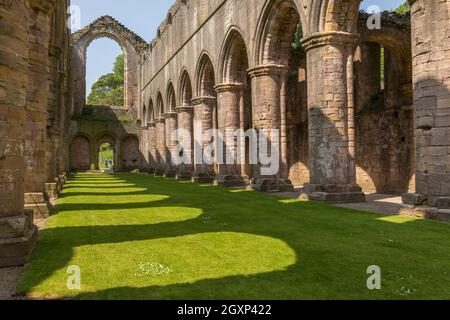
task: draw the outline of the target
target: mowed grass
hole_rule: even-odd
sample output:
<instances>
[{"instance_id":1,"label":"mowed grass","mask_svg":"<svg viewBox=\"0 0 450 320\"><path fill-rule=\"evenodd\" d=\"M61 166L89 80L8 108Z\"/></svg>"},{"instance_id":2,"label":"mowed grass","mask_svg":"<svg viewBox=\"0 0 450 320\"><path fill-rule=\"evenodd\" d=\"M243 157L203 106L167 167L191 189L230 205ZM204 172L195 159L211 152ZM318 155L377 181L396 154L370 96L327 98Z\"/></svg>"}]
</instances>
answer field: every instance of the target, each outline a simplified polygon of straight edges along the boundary
<instances>
[{"instance_id":1,"label":"mowed grass","mask_svg":"<svg viewBox=\"0 0 450 320\"><path fill-rule=\"evenodd\" d=\"M413 219L397 216L383 216L323 205L318 203L283 199L262 194L164 179L142 174L88 175L79 174L71 178L62 196L58 201L58 213L48 220L48 229L41 232L39 244L18 288L20 293L36 297L70 297L76 299L423 299L450 299L450 224ZM382 289L370 291L367 287L367 268L373 265L381 267ZM81 273L81 290L69 290L67 284L69 266L79 266Z\"/></svg>"}]
</instances>

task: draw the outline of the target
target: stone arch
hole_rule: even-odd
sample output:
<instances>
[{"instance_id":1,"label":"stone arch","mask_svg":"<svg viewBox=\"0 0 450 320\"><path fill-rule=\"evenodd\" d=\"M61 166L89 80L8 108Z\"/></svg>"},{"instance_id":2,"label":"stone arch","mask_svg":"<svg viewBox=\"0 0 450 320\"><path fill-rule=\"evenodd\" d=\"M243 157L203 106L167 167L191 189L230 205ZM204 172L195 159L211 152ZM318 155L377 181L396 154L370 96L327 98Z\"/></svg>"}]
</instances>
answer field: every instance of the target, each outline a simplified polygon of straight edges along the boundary
<instances>
[{"instance_id":1,"label":"stone arch","mask_svg":"<svg viewBox=\"0 0 450 320\"><path fill-rule=\"evenodd\" d=\"M159 119L163 118L165 112L163 96L159 90L157 96L156 101L157 101L155 115L156 118Z\"/></svg>"},{"instance_id":2,"label":"stone arch","mask_svg":"<svg viewBox=\"0 0 450 320\"><path fill-rule=\"evenodd\" d=\"M166 101L167 108L166 112L169 113L174 113L176 110L176 98L174 86L170 80L167 86Z\"/></svg>"},{"instance_id":3,"label":"stone arch","mask_svg":"<svg viewBox=\"0 0 450 320\"><path fill-rule=\"evenodd\" d=\"M222 47L220 58L219 71L219 81L222 83L226 83L247 84L248 76L249 62L248 47L245 42L241 31L236 27L231 27L228 32Z\"/></svg>"},{"instance_id":4,"label":"stone arch","mask_svg":"<svg viewBox=\"0 0 450 320\"><path fill-rule=\"evenodd\" d=\"M95 142L94 157L94 163L96 170L99 170L99 156L100 146L105 143L109 143L112 146L113 150L114 157L114 161L116 168L114 169L119 169L118 167L119 161L118 163L119 156L117 153L118 150L117 145L116 136L114 133L107 131L103 132L102 132L96 136Z\"/></svg>"},{"instance_id":5,"label":"stone arch","mask_svg":"<svg viewBox=\"0 0 450 320\"><path fill-rule=\"evenodd\" d=\"M256 66L261 65L280 65L287 66L289 58L289 50L294 39L294 35L298 25L302 23L301 16L296 4L293 0L269 0L266 5L264 13L257 28L257 33L255 37L254 60Z\"/></svg>"},{"instance_id":6,"label":"stone arch","mask_svg":"<svg viewBox=\"0 0 450 320\"><path fill-rule=\"evenodd\" d=\"M130 171L142 168L141 167L141 161L140 142L138 137L134 135L128 135L122 139L121 145L122 155L121 153L122 165L122 169L126 171Z\"/></svg>"},{"instance_id":7,"label":"stone arch","mask_svg":"<svg viewBox=\"0 0 450 320\"><path fill-rule=\"evenodd\" d=\"M87 171L91 169L91 139L87 135L81 134L77 134L72 140L70 147L70 162L72 171Z\"/></svg>"},{"instance_id":8,"label":"stone arch","mask_svg":"<svg viewBox=\"0 0 450 320\"><path fill-rule=\"evenodd\" d=\"M142 115L143 115L142 118L142 124L144 127L148 125L148 110L146 105L144 104Z\"/></svg>"},{"instance_id":9,"label":"stone arch","mask_svg":"<svg viewBox=\"0 0 450 320\"><path fill-rule=\"evenodd\" d=\"M215 72L214 65L211 58L207 52L203 52L200 57L196 70L196 97L216 97L215 86Z\"/></svg>"},{"instance_id":10,"label":"stone arch","mask_svg":"<svg viewBox=\"0 0 450 320\"><path fill-rule=\"evenodd\" d=\"M183 107L190 106L191 106L192 102L193 95L191 78L187 70L183 68L183 70L180 77L179 86L179 105Z\"/></svg>"},{"instance_id":11,"label":"stone arch","mask_svg":"<svg viewBox=\"0 0 450 320\"><path fill-rule=\"evenodd\" d=\"M309 36L315 33L322 32L333 32L337 31L351 33L355 33L356 31L358 17L361 0L317 0L311 1L311 5L308 14L309 22L305 33Z\"/></svg>"},{"instance_id":12,"label":"stone arch","mask_svg":"<svg viewBox=\"0 0 450 320\"><path fill-rule=\"evenodd\" d=\"M155 117L154 110L154 106L153 101L154 100L150 99L148 105L146 119L147 117L147 124L149 124L154 123Z\"/></svg>"},{"instance_id":13,"label":"stone arch","mask_svg":"<svg viewBox=\"0 0 450 320\"><path fill-rule=\"evenodd\" d=\"M117 42L124 52L125 62L125 108L129 110L137 111L138 89L138 75L137 67L139 59L139 54L148 48L147 43L141 38L129 30L112 17L108 16L104 16L96 20L92 23L84 28L73 34L71 38L73 81L73 86L75 94L73 100L72 113L76 113L81 112L86 103L86 58L87 49L92 42L99 38L109 38Z\"/></svg>"}]
</instances>

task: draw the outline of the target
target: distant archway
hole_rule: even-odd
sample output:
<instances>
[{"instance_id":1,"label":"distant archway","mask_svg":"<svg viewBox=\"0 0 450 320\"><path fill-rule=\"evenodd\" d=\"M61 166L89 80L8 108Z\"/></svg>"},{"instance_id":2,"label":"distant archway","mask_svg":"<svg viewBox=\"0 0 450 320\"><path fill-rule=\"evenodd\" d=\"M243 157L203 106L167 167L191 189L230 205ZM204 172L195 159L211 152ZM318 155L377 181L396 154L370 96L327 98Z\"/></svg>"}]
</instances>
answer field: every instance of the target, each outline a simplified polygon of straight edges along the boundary
<instances>
[{"instance_id":1,"label":"distant archway","mask_svg":"<svg viewBox=\"0 0 450 320\"><path fill-rule=\"evenodd\" d=\"M137 108L138 90L138 78L137 69L139 53L148 48L148 45L142 38L130 31L116 20L109 16L105 16L96 20L92 23L79 31L73 34L71 39L72 53L72 61L74 98L73 99L72 114L81 112L86 103L86 55L87 49L92 41L99 38L109 38L117 42L122 47L124 54L125 62L125 107L129 110L133 110Z\"/></svg>"},{"instance_id":2,"label":"distant archway","mask_svg":"<svg viewBox=\"0 0 450 320\"><path fill-rule=\"evenodd\" d=\"M129 135L123 139L122 144L122 169L125 171L132 171L141 168L141 153L139 147L139 140L136 136Z\"/></svg>"},{"instance_id":3,"label":"distant archway","mask_svg":"<svg viewBox=\"0 0 450 320\"><path fill-rule=\"evenodd\" d=\"M70 155L71 171L87 171L91 169L91 158L90 151L91 145L90 141L86 136L82 135L77 135L72 141L70 151Z\"/></svg>"}]
</instances>

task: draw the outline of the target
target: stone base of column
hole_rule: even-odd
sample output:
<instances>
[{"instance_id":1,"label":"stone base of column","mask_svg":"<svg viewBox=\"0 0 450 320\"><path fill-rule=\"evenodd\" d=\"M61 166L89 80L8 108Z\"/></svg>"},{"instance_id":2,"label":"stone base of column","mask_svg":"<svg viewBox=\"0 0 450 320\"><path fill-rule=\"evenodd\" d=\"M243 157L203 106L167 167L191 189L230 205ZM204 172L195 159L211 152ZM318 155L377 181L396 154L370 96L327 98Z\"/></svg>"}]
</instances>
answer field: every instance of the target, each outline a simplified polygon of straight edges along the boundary
<instances>
[{"instance_id":1,"label":"stone base of column","mask_svg":"<svg viewBox=\"0 0 450 320\"><path fill-rule=\"evenodd\" d=\"M149 168L151 169L147 169L146 172L151 175L155 174L155 169L153 168Z\"/></svg>"},{"instance_id":2,"label":"stone base of column","mask_svg":"<svg viewBox=\"0 0 450 320\"><path fill-rule=\"evenodd\" d=\"M51 202L56 200L59 196L59 188L57 183L46 183L45 185L46 193L48 197L48 198Z\"/></svg>"},{"instance_id":3,"label":"stone base of column","mask_svg":"<svg viewBox=\"0 0 450 320\"><path fill-rule=\"evenodd\" d=\"M450 222L450 197L433 197L433 199L427 201L427 197L425 195L414 193L408 193L402 195L403 204L400 210L400 215L420 218L425 219L429 219Z\"/></svg>"},{"instance_id":4,"label":"stone base of column","mask_svg":"<svg viewBox=\"0 0 450 320\"><path fill-rule=\"evenodd\" d=\"M303 193L299 198L304 199L318 201L332 204L337 203L353 203L366 202L366 197L362 190L361 186L355 185L325 185L309 184L305 184L304 187Z\"/></svg>"},{"instance_id":5,"label":"stone base of column","mask_svg":"<svg viewBox=\"0 0 450 320\"><path fill-rule=\"evenodd\" d=\"M199 173L194 173L193 177L192 178L192 182L202 184L210 184L214 182L214 176L209 174Z\"/></svg>"},{"instance_id":6,"label":"stone base of column","mask_svg":"<svg viewBox=\"0 0 450 320\"><path fill-rule=\"evenodd\" d=\"M236 175L217 175L214 181L214 184L217 185L227 187L244 187L247 185L243 179L240 176Z\"/></svg>"},{"instance_id":7,"label":"stone base of column","mask_svg":"<svg viewBox=\"0 0 450 320\"><path fill-rule=\"evenodd\" d=\"M28 262L35 247L38 239L38 232L37 228L33 223L33 212L30 210L25 210L25 214L19 216L4 218L0 218L0 267L9 267L22 266Z\"/></svg>"},{"instance_id":8,"label":"stone base of column","mask_svg":"<svg viewBox=\"0 0 450 320\"><path fill-rule=\"evenodd\" d=\"M294 192L294 187L292 183L289 179L283 178L273 177L268 178L258 178L250 180L250 189L259 192Z\"/></svg>"},{"instance_id":9,"label":"stone base of column","mask_svg":"<svg viewBox=\"0 0 450 320\"><path fill-rule=\"evenodd\" d=\"M193 172L191 171L178 171L176 177L176 179L186 181L191 181L193 176Z\"/></svg>"},{"instance_id":10,"label":"stone base of column","mask_svg":"<svg viewBox=\"0 0 450 320\"><path fill-rule=\"evenodd\" d=\"M154 171L154 175L158 177L163 177L165 173L165 169L161 168L156 168Z\"/></svg>"},{"instance_id":11,"label":"stone base of column","mask_svg":"<svg viewBox=\"0 0 450 320\"><path fill-rule=\"evenodd\" d=\"M175 169L169 168L171 169L166 169L164 173L164 177L167 178L172 179L176 178L177 174L177 170Z\"/></svg>"},{"instance_id":12,"label":"stone base of column","mask_svg":"<svg viewBox=\"0 0 450 320\"><path fill-rule=\"evenodd\" d=\"M24 199L25 209L33 211L33 219L44 219L49 217L53 206L50 202L46 194L42 193L26 193Z\"/></svg>"}]
</instances>

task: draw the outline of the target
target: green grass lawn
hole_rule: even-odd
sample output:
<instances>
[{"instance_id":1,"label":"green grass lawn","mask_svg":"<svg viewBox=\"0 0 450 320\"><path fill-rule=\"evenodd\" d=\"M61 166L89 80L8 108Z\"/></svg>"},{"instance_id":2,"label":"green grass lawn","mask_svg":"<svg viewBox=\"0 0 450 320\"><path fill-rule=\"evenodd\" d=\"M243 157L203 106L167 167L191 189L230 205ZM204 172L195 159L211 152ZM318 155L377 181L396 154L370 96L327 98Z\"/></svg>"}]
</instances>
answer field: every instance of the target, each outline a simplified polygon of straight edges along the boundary
<instances>
[{"instance_id":1,"label":"green grass lawn","mask_svg":"<svg viewBox=\"0 0 450 320\"><path fill-rule=\"evenodd\" d=\"M41 297L68 296L78 299L388 299L450 298L450 224L413 219L397 216L383 216L323 205L318 203L283 199L262 194L164 179L142 174L88 175L79 174L71 178L58 203L58 214L48 219L49 228L41 232L39 244L18 288L20 293ZM367 268L372 265L380 265L382 274L382 290L367 290ZM67 268L72 265L79 266L81 271L81 291L72 291L67 288Z\"/></svg>"}]
</instances>

